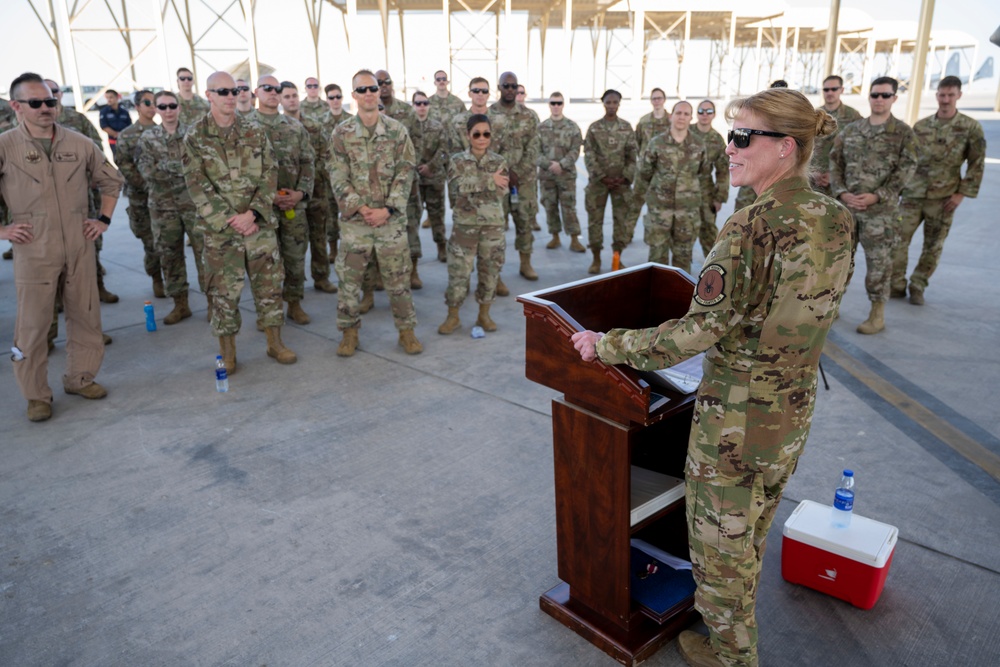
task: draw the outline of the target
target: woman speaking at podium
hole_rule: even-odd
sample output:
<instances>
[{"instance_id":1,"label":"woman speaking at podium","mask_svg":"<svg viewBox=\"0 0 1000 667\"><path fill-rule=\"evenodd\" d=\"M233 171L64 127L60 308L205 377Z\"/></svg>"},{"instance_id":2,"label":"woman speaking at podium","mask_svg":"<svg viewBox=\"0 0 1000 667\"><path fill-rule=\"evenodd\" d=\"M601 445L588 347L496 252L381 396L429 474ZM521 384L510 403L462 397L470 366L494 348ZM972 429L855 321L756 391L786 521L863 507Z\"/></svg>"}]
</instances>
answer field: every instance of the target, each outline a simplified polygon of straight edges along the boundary
<instances>
[{"instance_id":1,"label":"woman speaking at podium","mask_svg":"<svg viewBox=\"0 0 1000 667\"><path fill-rule=\"evenodd\" d=\"M587 331L574 334L573 343L583 359L649 370L668 367L705 350L704 378L699 386L686 462L686 515L696 588L695 603L711 633L709 638L688 630L679 635L680 650L691 665L757 665L757 630L754 611L765 540L784 488L805 445L813 412L819 360L827 333L836 316L852 262L853 218L841 204L810 189L806 174L816 137L832 133L837 123L823 111L814 109L803 94L790 89L770 89L730 103L725 115L732 124L726 149L732 185L747 185L760 194L752 205L735 213L724 225L702 268L689 310L684 316L645 330L614 329L605 334Z\"/></svg>"}]
</instances>

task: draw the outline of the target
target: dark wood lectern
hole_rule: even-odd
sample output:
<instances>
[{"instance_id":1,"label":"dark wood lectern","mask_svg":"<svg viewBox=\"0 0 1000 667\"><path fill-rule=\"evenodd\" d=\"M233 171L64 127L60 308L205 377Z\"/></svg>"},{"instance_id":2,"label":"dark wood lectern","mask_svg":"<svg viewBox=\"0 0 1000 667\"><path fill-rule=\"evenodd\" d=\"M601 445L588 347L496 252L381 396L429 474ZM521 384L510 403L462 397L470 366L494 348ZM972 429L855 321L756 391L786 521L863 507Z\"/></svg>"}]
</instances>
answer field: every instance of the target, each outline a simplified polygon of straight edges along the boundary
<instances>
[{"instance_id":1,"label":"dark wood lectern","mask_svg":"<svg viewBox=\"0 0 1000 667\"><path fill-rule=\"evenodd\" d=\"M644 265L520 296L527 320L526 378L565 394L553 401L553 429L558 575L562 583L540 596L540 608L624 664L633 665L643 660L697 619L691 596L672 609L661 625L645 614L630 596L630 538L640 538L672 554L688 559L683 497L631 526L630 516L631 465L682 478L695 396L655 389L670 401L650 413L650 386L630 367L582 362L569 337L577 331L653 327L687 312L695 282L683 271L655 264Z\"/></svg>"}]
</instances>

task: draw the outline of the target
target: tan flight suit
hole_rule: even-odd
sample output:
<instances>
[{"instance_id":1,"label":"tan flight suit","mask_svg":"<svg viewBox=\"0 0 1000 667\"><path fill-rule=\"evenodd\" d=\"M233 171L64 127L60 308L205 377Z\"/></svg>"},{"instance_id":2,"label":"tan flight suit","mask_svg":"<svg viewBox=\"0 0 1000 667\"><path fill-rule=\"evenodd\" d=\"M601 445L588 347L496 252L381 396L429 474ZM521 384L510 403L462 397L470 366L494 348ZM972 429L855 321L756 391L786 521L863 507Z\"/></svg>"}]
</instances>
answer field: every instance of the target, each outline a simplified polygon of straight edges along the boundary
<instances>
[{"instance_id":1,"label":"tan flight suit","mask_svg":"<svg viewBox=\"0 0 1000 667\"><path fill-rule=\"evenodd\" d=\"M15 378L25 399L52 402L52 393L47 381L47 337L60 274L65 274L63 299L67 330L67 367L63 379L64 387L77 390L92 383L102 363L104 352L98 294L94 243L85 239L83 223L88 216L88 190L92 182L105 196L119 197L124 180L89 138L56 125L49 156L23 125L0 136L0 191L10 210L12 223L31 223L34 238L30 243L19 245L13 257L17 298L17 313L13 344L20 350L24 358L13 362Z\"/></svg>"}]
</instances>

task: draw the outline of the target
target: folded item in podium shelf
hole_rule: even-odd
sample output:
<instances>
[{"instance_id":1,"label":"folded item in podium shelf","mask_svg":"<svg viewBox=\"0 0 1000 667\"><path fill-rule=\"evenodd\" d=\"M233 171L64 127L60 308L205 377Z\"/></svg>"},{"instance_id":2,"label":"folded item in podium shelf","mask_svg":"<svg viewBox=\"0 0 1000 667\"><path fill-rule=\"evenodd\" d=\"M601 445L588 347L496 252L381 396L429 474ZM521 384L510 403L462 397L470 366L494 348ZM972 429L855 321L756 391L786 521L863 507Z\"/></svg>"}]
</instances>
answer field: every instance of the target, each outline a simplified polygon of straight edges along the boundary
<instances>
[{"instance_id":1,"label":"folded item in podium shelf","mask_svg":"<svg viewBox=\"0 0 1000 667\"><path fill-rule=\"evenodd\" d=\"M644 519L670 504L684 497L684 480L636 466L631 466L630 525L634 526Z\"/></svg>"},{"instance_id":2,"label":"folded item in podium shelf","mask_svg":"<svg viewBox=\"0 0 1000 667\"><path fill-rule=\"evenodd\" d=\"M643 613L660 623L670 618L679 607L687 605L696 588L691 569L675 569L632 545L630 564L630 596L642 609Z\"/></svg>"},{"instance_id":3,"label":"folded item in podium shelf","mask_svg":"<svg viewBox=\"0 0 1000 667\"><path fill-rule=\"evenodd\" d=\"M652 386L664 387L685 394L690 394L696 391L703 376L703 370L704 352L668 368L651 371L640 371L640 376Z\"/></svg>"},{"instance_id":4,"label":"folded item in podium shelf","mask_svg":"<svg viewBox=\"0 0 1000 667\"><path fill-rule=\"evenodd\" d=\"M659 393L650 391L649 413L652 413L661 407L669 403L670 402L670 398Z\"/></svg>"}]
</instances>

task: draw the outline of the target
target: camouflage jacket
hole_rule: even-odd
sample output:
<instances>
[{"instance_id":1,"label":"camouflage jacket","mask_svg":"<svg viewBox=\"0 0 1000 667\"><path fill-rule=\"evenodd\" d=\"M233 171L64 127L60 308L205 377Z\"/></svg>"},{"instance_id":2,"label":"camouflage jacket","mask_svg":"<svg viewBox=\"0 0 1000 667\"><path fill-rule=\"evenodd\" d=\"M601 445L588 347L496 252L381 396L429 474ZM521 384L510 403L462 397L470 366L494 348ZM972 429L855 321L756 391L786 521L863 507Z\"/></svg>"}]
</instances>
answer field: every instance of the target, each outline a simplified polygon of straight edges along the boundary
<instances>
[{"instance_id":1,"label":"camouflage jacket","mask_svg":"<svg viewBox=\"0 0 1000 667\"><path fill-rule=\"evenodd\" d=\"M729 178L729 157L725 154L726 142L720 133L713 129L703 133L698 129L697 124L691 124L690 131L694 136L702 140L704 144L710 172L714 171L714 183L712 187L703 191L703 199L706 204L716 202L724 202L728 201L730 185Z\"/></svg>"},{"instance_id":2,"label":"camouflage jacket","mask_svg":"<svg viewBox=\"0 0 1000 667\"><path fill-rule=\"evenodd\" d=\"M195 121L200 119L204 114L210 110L210 103L204 98L198 95L194 95L190 101L185 100L178 95L179 111L178 117L180 124L188 126L193 125Z\"/></svg>"},{"instance_id":3,"label":"camouflage jacket","mask_svg":"<svg viewBox=\"0 0 1000 667\"><path fill-rule=\"evenodd\" d=\"M301 101L300 106L300 113L302 118L315 121L319 121L321 117L329 111L329 107L327 103L324 99L319 99L313 102L306 98Z\"/></svg>"},{"instance_id":4,"label":"camouflage jacket","mask_svg":"<svg viewBox=\"0 0 1000 667\"><path fill-rule=\"evenodd\" d=\"M830 114L837 122L837 129L833 134L820 137L816 137L810 165L810 171L826 173L831 171L830 164L830 156L837 134L845 127L851 123L862 118L861 114L855 109L842 103L836 111ZM821 105L817 110L825 110Z\"/></svg>"},{"instance_id":5,"label":"camouflage jacket","mask_svg":"<svg viewBox=\"0 0 1000 667\"><path fill-rule=\"evenodd\" d=\"M477 226L488 226L503 227L505 220L503 205L506 191L499 188L493 180L493 174L499 170L507 168L506 161L499 154L489 151L481 158L476 158L469 150L452 155L448 167L448 189L451 200L454 224Z\"/></svg>"},{"instance_id":6,"label":"camouflage jacket","mask_svg":"<svg viewBox=\"0 0 1000 667\"><path fill-rule=\"evenodd\" d=\"M154 210L175 210L191 205L192 201L185 181L183 164L184 148L184 138L188 128L180 124L174 134L170 135L162 125L158 125L142 133L139 141L136 165L146 185L149 207Z\"/></svg>"},{"instance_id":7,"label":"camouflage jacket","mask_svg":"<svg viewBox=\"0 0 1000 667\"><path fill-rule=\"evenodd\" d=\"M311 197L314 189L316 156L308 132L299 121L281 114L265 115L258 111L254 117L264 130L272 148L278 169L277 184L278 189L302 191L306 195Z\"/></svg>"},{"instance_id":8,"label":"camouflage jacket","mask_svg":"<svg viewBox=\"0 0 1000 667\"><path fill-rule=\"evenodd\" d=\"M393 208L405 224L405 212L411 188L415 162L415 152L406 128L399 122L380 114L374 128L368 129L358 117L347 120L336 127L331 140L331 155L329 165L330 180L343 220L364 224L363 218L358 211L363 204L373 208Z\"/></svg>"},{"instance_id":9,"label":"camouflage jacket","mask_svg":"<svg viewBox=\"0 0 1000 667\"><path fill-rule=\"evenodd\" d=\"M419 176L419 183L424 185L444 186L448 152L446 132L443 124L437 120L429 117L425 121L418 121L422 140L421 145L415 148L417 159L417 166L427 164L431 170L430 176Z\"/></svg>"},{"instance_id":10,"label":"camouflage jacket","mask_svg":"<svg viewBox=\"0 0 1000 667\"><path fill-rule=\"evenodd\" d=\"M135 122L120 132L117 142L116 159L118 168L125 181L124 193L127 197L136 199L146 202L148 194L142 175L137 165L141 136L153 128L158 127L155 123L150 125L145 125Z\"/></svg>"},{"instance_id":11,"label":"camouflage jacket","mask_svg":"<svg viewBox=\"0 0 1000 667\"><path fill-rule=\"evenodd\" d=\"M0 99L0 133L4 132L16 126L17 122L16 115L9 103L6 100Z\"/></svg>"},{"instance_id":12,"label":"camouflage jacket","mask_svg":"<svg viewBox=\"0 0 1000 667\"><path fill-rule=\"evenodd\" d=\"M83 114L72 108L61 106L59 115L57 119L58 124L82 134L89 138L103 151L103 141L94 124Z\"/></svg>"},{"instance_id":13,"label":"camouflage jacket","mask_svg":"<svg viewBox=\"0 0 1000 667\"><path fill-rule=\"evenodd\" d=\"M509 108L497 101L488 108L492 134L491 149L501 155L507 162L509 171L522 181L529 182L537 178L537 162L540 149L537 118L524 106L516 103Z\"/></svg>"},{"instance_id":14,"label":"camouflage jacket","mask_svg":"<svg viewBox=\"0 0 1000 667\"><path fill-rule=\"evenodd\" d=\"M447 145L449 154L453 154L468 150L470 149L467 130L467 123L469 118L473 115L471 111L467 111L457 112L450 117L447 127L448 135L448 140Z\"/></svg>"},{"instance_id":15,"label":"camouflage jacket","mask_svg":"<svg viewBox=\"0 0 1000 667\"><path fill-rule=\"evenodd\" d=\"M394 98L390 104L385 106L383 113L390 118L398 121L404 126L408 133L415 150L418 150L421 141L420 130L416 113L411 105L403 101Z\"/></svg>"},{"instance_id":16,"label":"camouflage jacket","mask_svg":"<svg viewBox=\"0 0 1000 667\"><path fill-rule=\"evenodd\" d=\"M540 148L538 162L540 180L551 180L557 178L549 169L552 161L558 162L563 171L564 177L576 179L576 163L580 155L583 139L579 126L573 121L563 116L558 122L549 117L539 125L538 131Z\"/></svg>"},{"instance_id":17,"label":"camouflage jacket","mask_svg":"<svg viewBox=\"0 0 1000 667\"><path fill-rule=\"evenodd\" d=\"M850 123L837 134L831 154L831 193L835 198L846 191L855 194L872 193L879 197L878 208L898 205L899 195L907 181L911 178L917 163L915 138L912 129L891 115L883 125L872 126L867 118Z\"/></svg>"},{"instance_id":18,"label":"camouflage jacket","mask_svg":"<svg viewBox=\"0 0 1000 667\"><path fill-rule=\"evenodd\" d=\"M653 137L670 129L670 123L671 115L668 111L662 119L656 119L651 112L641 117L636 126L635 131L635 135L637 146L637 152L640 153Z\"/></svg>"},{"instance_id":19,"label":"camouflage jacket","mask_svg":"<svg viewBox=\"0 0 1000 667\"><path fill-rule=\"evenodd\" d=\"M431 94L428 98L430 102L429 111L429 116L437 120L447 127L451 117L455 114L461 112L466 111L466 107L462 100L450 92L446 98L439 97L436 92Z\"/></svg>"},{"instance_id":20,"label":"camouflage jacket","mask_svg":"<svg viewBox=\"0 0 1000 667\"><path fill-rule=\"evenodd\" d=\"M640 154L635 180L635 195L638 201L644 201L653 208L699 209L704 202L703 193L712 189L710 170L704 143L690 132L682 143L678 143L669 131L655 135Z\"/></svg>"},{"instance_id":21,"label":"camouflage jacket","mask_svg":"<svg viewBox=\"0 0 1000 667\"><path fill-rule=\"evenodd\" d=\"M228 218L252 209L259 214L258 225L262 227L275 227L276 221L272 209L274 196L276 192L278 171L273 149L261 125L236 115L232 126L221 129L211 114L205 114L189 129L184 138L184 149L183 165L185 181L199 216L209 231L223 234L228 228Z\"/></svg>"},{"instance_id":22,"label":"camouflage jacket","mask_svg":"<svg viewBox=\"0 0 1000 667\"><path fill-rule=\"evenodd\" d=\"M913 176L903 188L902 197L909 199L942 199L957 193L973 198L977 196L984 172L986 145L983 128L979 122L961 113L957 113L951 120L941 120L935 115L922 119L915 124L913 129L916 139L918 166ZM961 169L963 162L967 162L966 176L962 178Z\"/></svg>"},{"instance_id":23,"label":"camouflage jacket","mask_svg":"<svg viewBox=\"0 0 1000 667\"><path fill-rule=\"evenodd\" d=\"M637 157L637 146L635 136L629 123L619 117L612 121L602 118L590 125L584 143L584 152L585 164L591 181L599 181L606 177L624 177L628 183L632 183L635 177Z\"/></svg>"},{"instance_id":24,"label":"camouflage jacket","mask_svg":"<svg viewBox=\"0 0 1000 667\"><path fill-rule=\"evenodd\" d=\"M329 186L329 177L326 167L329 160L329 140L332 134L333 127L328 127L318 120L312 119L302 115L299 120L307 132L314 155L314 184L311 199L329 198L331 192Z\"/></svg>"}]
</instances>

